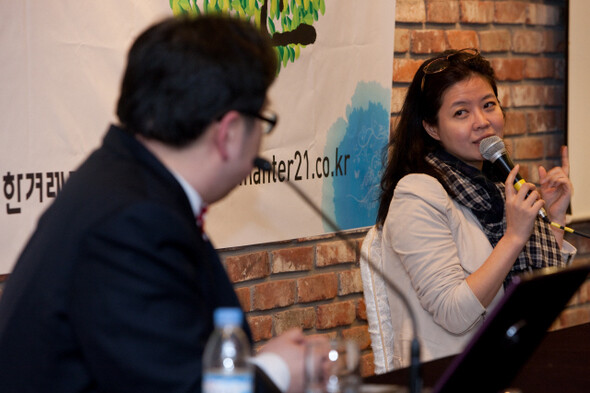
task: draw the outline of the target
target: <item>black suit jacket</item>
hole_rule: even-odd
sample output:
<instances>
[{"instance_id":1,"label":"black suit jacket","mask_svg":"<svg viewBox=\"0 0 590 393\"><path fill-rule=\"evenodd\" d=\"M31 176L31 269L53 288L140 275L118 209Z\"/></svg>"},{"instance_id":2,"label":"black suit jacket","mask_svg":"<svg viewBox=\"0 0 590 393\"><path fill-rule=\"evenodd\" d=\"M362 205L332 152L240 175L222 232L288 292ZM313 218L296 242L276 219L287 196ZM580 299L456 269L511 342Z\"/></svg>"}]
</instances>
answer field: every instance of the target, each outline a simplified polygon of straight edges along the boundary
<instances>
[{"instance_id":1,"label":"black suit jacket","mask_svg":"<svg viewBox=\"0 0 590 393\"><path fill-rule=\"evenodd\" d=\"M201 388L201 359L206 341L213 329L212 315L214 308L240 305L223 267L210 243L202 239L186 195L172 174L132 136L112 125L99 149L94 152L70 178L54 202L43 215L7 282L0 303L0 389L3 393L50 392L199 392ZM264 378L258 378L257 390L274 389L274 385Z\"/></svg>"}]
</instances>

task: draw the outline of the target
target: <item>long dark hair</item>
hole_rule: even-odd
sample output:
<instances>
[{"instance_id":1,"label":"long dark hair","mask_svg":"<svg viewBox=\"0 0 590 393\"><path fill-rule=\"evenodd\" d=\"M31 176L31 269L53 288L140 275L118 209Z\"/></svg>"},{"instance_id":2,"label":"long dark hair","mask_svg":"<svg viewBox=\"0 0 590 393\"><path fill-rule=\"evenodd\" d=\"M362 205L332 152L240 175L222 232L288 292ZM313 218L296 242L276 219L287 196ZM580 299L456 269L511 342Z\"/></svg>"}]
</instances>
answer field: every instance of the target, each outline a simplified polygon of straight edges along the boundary
<instances>
[{"instance_id":1,"label":"long dark hair","mask_svg":"<svg viewBox=\"0 0 590 393\"><path fill-rule=\"evenodd\" d=\"M397 184L405 175L412 173L422 173L430 175L440 180L440 174L425 161L427 154L433 152L441 147L439 142L428 135L423 126L423 121L429 124L438 124L438 113L442 103L443 94L451 87L475 74L484 78L490 83L496 98L498 98L497 87L493 69L488 61L478 54L474 56L455 50L450 50L424 61L416 73L410 85L395 129L385 154L389 156L381 181L381 190L380 203L377 218L377 225L381 226L384 222ZM424 74L424 68L434 60L440 58L447 58L448 66L440 72Z\"/></svg>"}]
</instances>

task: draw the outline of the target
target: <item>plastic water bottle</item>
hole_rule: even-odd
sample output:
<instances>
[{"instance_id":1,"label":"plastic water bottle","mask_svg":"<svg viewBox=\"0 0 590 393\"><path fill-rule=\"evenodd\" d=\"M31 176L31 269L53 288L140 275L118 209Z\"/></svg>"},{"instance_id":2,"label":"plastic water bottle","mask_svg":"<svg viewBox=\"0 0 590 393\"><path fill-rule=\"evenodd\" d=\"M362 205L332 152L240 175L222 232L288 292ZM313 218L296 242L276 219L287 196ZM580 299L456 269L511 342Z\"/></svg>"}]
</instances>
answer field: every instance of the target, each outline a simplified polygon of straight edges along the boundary
<instances>
[{"instance_id":1,"label":"plastic water bottle","mask_svg":"<svg viewBox=\"0 0 590 393\"><path fill-rule=\"evenodd\" d=\"M215 328L206 345L203 360L203 378L202 387L203 393L252 393L254 389L254 366L247 361L251 354L249 341L241 327L243 318L242 310L238 308L219 308L214 311L214 322Z\"/></svg>"}]
</instances>

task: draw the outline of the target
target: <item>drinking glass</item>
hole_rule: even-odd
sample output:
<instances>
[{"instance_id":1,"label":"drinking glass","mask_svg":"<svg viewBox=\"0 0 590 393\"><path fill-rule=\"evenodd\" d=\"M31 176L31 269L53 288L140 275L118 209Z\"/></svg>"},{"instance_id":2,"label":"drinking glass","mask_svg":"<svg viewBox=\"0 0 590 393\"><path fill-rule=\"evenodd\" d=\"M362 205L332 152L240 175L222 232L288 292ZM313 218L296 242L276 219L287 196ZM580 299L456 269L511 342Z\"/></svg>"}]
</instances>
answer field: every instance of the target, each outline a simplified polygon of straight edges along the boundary
<instances>
[{"instance_id":1,"label":"drinking glass","mask_svg":"<svg viewBox=\"0 0 590 393\"><path fill-rule=\"evenodd\" d=\"M305 389L305 393L358 393L361 385L360 368L360 351L358 345L353 340L345 339L334 339L330 340L325 340L311 341L306 345L305 364L305 374L306 378Z\"/></svg>"}]
</instances>

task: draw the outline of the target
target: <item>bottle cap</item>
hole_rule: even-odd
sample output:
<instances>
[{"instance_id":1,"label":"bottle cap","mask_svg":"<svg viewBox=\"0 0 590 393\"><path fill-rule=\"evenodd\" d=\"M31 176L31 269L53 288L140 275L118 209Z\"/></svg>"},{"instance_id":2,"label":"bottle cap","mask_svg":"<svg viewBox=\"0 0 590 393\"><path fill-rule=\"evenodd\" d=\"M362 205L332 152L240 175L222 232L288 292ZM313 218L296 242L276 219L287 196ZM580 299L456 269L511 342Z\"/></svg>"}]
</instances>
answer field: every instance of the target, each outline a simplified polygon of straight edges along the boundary
<instances>
[{"instance_id":1,"label":"bottle cap","mask_svg":"<svg viewBox=\"0 0 590 393\"><path fill-rule=\"evenodd\" d=\"M214 315L213 315L215 327L220 327L229 325L232 326L240 326L242 323L243 314L241 309L236 307L235 308L227 307L221 307L214 310Z\"/></svg>"}]
</instances>

